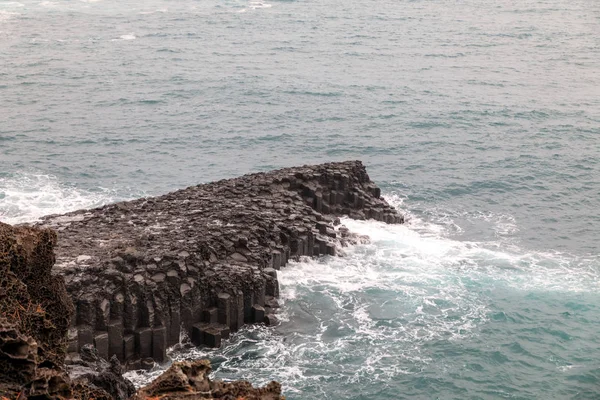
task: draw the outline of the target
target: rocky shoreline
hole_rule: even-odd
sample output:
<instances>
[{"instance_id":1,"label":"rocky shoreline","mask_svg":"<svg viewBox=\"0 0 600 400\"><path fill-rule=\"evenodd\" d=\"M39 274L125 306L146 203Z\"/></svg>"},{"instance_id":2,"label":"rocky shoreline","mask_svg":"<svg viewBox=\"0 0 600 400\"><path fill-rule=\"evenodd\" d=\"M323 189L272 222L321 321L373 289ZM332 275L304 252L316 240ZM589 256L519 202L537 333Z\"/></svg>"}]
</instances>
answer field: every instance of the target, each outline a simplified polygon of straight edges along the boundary
<instances>
[{"instance_id":1,"label":"rocky shoreline","mask_svg":"<svg viewBox=\"0 0 600 400\"><path fill-rule=\"evenodd\" d=\"M65 372L65 362L81 388L103 386L96 377L102 375L110 388L120 387L118 394L111 394L112 398L127 398L133 394L121 377L122 368L137 369L166 361L166 348L178 343L184 334L195 344L216 347L233 332L250 323L275 324L279 288L276 272L291 259L303 256L337 255L344 246L362 240L340 224L338 217L345 215L358 219L370 218L389 223L402 223L405 219L381 197L379 188L372 182L360 160L283 169L195 186L157 197L117 203L95 209L45 217L35 228L1 226L7 232L0 239L6 247L3 269L28 290L47 296L36 302L53 325L54 342L38 338L35 330L24 330L11 315L15 306L4 280L0 303L7 304L0 327L9 327L52 350L51 369L55 369L62 382L64 390L72 390ZM207 365L189 364L169 372L183 381L197 382L198 387L220 388L226 391L251 390L246 386L227 389L205 380ZM32 270L43 269L43 273L15 272L11 262L17 256ZM281 388L276 385L265 389L265 396L244 398L278 398ZM23 245L18 232L29 232L33 245ZM11 362L0 353L0 362L10 366ZM184 370L197 378L181 378ZM36 261L41 253L44 258L43 264ZM44 285L52 281L51 293ZM60 299L61 309L56 308L56 299Z\"/></svg>"}]
</instances>

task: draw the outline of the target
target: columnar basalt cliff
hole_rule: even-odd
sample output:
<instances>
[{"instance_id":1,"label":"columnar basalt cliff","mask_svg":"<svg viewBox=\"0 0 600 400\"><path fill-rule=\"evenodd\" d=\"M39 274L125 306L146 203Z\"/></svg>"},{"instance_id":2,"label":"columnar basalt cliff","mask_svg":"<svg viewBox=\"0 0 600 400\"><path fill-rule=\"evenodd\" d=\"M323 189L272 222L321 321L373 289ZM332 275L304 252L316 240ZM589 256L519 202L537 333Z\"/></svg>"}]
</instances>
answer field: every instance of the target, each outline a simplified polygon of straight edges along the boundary
<instances>
[{"instance_id":1,"label":"columnar basalt cliff","mask_svg":"<svg viewBox=\"0 0 600 400\"><path fill-rule=\"evenodd\" d=\"M136 389L105 361L105 366L100 366L88 376L72 380L64 364L67 342L67 333L73 309L73 305L67 293L62 277L51 274L54 261L54 247L56 243L56 234L52 230L23 227L14 227L0 223L0 399L71 399L86 400L92 398L98 399L129 398ZM128 388L116 396L111 394L119 385ZM82 368L92 365L82 361ZM113 364L120 365L115 358Z\"/></svg>"},{"instance_id":2,"label":"columnar basalt cliff","mask_svg":"<svg viewBox=\"0 0 600 400\"><path fill-rule=\"evenodd\" d=\"M114 356L137 367L140 360L165 361L167 347L179 342L181 333L185 333L198 345L219 346L222 340L247 323L274 323L278 292L277 271L291 259L302 256L335 255L339 247L357 240L335 217L345 215L359 219L371 218L389 223L403 223L403 217L380 197L380 189L371 181L361 161L352 161L284 169L266 173L259 173L192 187L162 196L118 203L95 209L48 217L39 225L56 229L59 236L56 271L63 275L76 309L70 322L68 351L76 354L84 345L93 345L104 359Z\"/></svg>"},{"instance_id":3,"label":"columnar basalt cliff","mask_svg":"<svg viewBox=\"0 0 600 400\"><path fill-rule=\"evenodd\" d=\"M99 357L97 349L90 345L82 346L80 359L77 365L72 365L68 374L64 363L70 317L73 312L73 306L67 294L62 276L51 275L54 260L54 248L57 236L52 230L23 227L13 227L0 222L0 400L50 399L59 400L78 400L173 399L223 399L240 398L262 400L281 400L281 386L273 381L263 388L255 388L246 381L226 382L209 380L210 365L207 359L175 364L149 386L136 393L133 384L122 376L123 369L117 357L113 356L109 362Z\"/></svg>"}]
</instances>

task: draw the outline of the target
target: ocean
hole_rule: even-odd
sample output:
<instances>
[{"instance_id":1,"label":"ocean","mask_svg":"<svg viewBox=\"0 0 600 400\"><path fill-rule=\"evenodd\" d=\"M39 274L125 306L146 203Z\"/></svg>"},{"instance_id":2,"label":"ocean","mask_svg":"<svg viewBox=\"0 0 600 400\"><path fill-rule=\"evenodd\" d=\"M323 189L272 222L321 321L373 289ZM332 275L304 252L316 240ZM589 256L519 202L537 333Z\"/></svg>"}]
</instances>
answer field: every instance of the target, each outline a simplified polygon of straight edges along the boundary
<instances>
[{"instance_id":1,"label":"ocean","mask_svg":"<svg viewBox=\"0 0 600 400\"><path fill-rule=\"evenodd\" d=\"M196 184L281 167L360 158L387 199L408 217L405 226L390 226L372 221L343 220L353 231L371 236L371 243L345 249L345 256L300 260L281 271L281 324L273 329L255 325L240 330L219 350L194 349L172 350L173 359L210 357L217 379L247 379L256 385L279 379L288 399L598 399L600 394L600 8L598 0L420 0L338 1L156 0L119 2L108 0L0 1L0 220L9 223L31 222L45 215L163 193ZM150 373L128 374L139 385L159 374L163 366Z\"/></svg>"}]
</instances>

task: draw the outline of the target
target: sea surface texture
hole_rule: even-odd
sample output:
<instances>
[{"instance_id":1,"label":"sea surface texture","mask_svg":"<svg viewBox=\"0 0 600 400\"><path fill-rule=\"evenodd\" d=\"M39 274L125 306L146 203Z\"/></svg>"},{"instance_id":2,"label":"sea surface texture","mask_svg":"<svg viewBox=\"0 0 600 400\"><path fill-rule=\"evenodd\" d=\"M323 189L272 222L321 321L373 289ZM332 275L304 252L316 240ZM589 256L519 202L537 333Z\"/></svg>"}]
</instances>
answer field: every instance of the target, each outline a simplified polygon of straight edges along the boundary
<instances>
[{"instance_id":1,"label":"sea surface texture","mask_svg":"<svg viewBox=\"0 0 600 400\"><path fill-rule=\"evenodd\" d=\"M260 385L273 378L282 382L288 399L599 399L600 395L600 4L598 0L404 0L124 1L100 0L0 1L0 220L11 223L32 221L41 216L174 190L195 184L279 167L361 158L389 201L409 216L404 226L389 226L371 221L344 221L350 229L371 236L372 243L346 249L346 257L296 261L282 271L282 324L276 328L248 327L233 336L222 349L173 351L173 358L210 357L218 378L245 379ZM130 373L138 385L160 372L160 366L152 374Z\"/></svg>"}]
</instances>

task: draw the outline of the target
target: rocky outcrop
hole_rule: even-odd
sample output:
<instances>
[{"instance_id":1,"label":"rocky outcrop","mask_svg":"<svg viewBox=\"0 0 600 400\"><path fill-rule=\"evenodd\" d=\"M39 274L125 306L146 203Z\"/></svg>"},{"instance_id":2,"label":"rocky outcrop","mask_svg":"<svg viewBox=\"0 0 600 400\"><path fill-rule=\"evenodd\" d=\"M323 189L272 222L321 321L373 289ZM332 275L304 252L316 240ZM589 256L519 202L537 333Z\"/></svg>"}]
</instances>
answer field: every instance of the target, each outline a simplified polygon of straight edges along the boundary
<instances>
[{"instance_id":1,"label":"rocky outcrop","mask_svg":"<svg viewBox=\"0 0 600 400\"><path fill-rule=\"evenodd\" d=\"M101 358L98 354L97 349L90 345L86 345L81 350L79 358L70 365L69 370L69 374L72 379L76 392L79 387L84 391L88 388L96 388L99 392L103 393L103 397L114 399L127 399L135 393L135 387L130 381L123 377L123 368L117 357L113 355L109 362ZM86 398L87 393L81 393L80 398ZM94 396L87 395L89 397L95 397L99 395Z\"/></svg>"},{"instance_id":2,"label":"rocky outcrop","mask_svg":"<svg viewBox=\"0 0 600 400\"><path fill-rule=\"evenodd\" d=\"M335 255L341 247L358 239L336 221L338 216L346 215L360 219L371 218L390 223L402 223L403 218L381 198L379 188L372 183L362 163L353 161L294 168L250 175L192 187L155 198L147 198L46 218L40 225L56 229L59 234L56 270L65 278L67 289L75 304L76 311L70 321L68 351L74 353L91 344L104 360L114 356L134 367L140 367L140 360L154 359L159 362L165 361L167 347L179 342L181 334L185 333L198 345L219 346L223 339L247 323L275 323L278 291L277 271L291 259L302 256Z\"/></svg>"},{"instance_id":3,"label":"rocky outcrop","mask_svg":"<svg viewBox=\"0 0 600 400\"><path fill-rule=\"evenodd\" d=\"M71 394L69 378L63 366L66 353L66 344L67 332L73 311L73 306L67 294L62 278L51 275L51 270L54 263L54 254L53 249L56 242L56 234L47 228L41 230L24 227L15 228L0 222L0 393L7 398L27 398L69 398Z\"/></svg>"},{"instance_id":4,"label":"rocky outcrop","mask_svg":"<svg viewBox=\"0 0 600 400\"><path fill-rule=\"evenodd\" d=\"M0 223L0 400L50 399L59 400L125 400L135 395L135 399L159 398L164 399L210 399L215 398L280 399L281 386L274 382L262 389L255 389L245 381L227 383L209 380L210 364L206 361L176 364L151 385L136 394L134 386L122 376L123 370L120 362L114 354L109 363L97 355L97 349L90 345L84 345L68 373L64 364L68 325L73 308L61 277L51 276L56 236L51 230L22 227L14 227Z\"/></svg>"},{"instance_id":5,"label":"rocky outcrop","mask_svg":"<svg viewBox=\"0 0 600 400\"><path fill-rule=\"evenodd\" d=\"M52 230L23 227L14 227L0 223L0 399L97 399L124 399L135 393L133 386L121 376L120 370L112 373L116 367L109 365L103 369L89 370L90 374L73 381L64 363L67 347L67 334L73 313L73 305L67 293L62 277L50 274L55 260L54 247L56 243L56 234ZM101 384L103 378L117 382L112 386L127 387L123 395L107 392Z\"/></svg>"},{"instance_id":6,"label":"rocky outcrop","mask_svg":"<svg viewBox=\"0 0 600 400\"><path fill-rule=\"evenodd\" d=\"M211 369L209 360L200 360L191 362L176 362L165 372L149 385L139 390L130 400L160 399L164 400L195 399L199 400L224 399L269 400L283 400L281 393L281 385L273 381L262 388L255 388L247 381L226 382L220 381L210 381L209 376Z\"/></svg>"}]
</instances>

